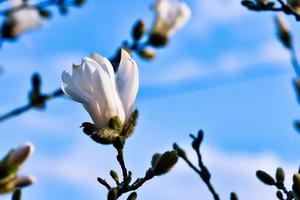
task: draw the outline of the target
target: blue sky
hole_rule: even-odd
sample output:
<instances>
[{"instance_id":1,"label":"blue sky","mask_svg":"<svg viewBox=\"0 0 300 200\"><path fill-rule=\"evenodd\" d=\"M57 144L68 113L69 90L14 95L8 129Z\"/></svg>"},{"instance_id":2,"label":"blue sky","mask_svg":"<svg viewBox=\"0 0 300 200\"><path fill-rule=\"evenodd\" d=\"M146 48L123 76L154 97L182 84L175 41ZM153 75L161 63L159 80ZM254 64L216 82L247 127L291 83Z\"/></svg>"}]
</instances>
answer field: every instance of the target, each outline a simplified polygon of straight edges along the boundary
<instances>
[{"instance_id":1,"label":"blue sky","mask_svg":"<svg viewBox=\"0 0 300 200\"><path fill-rule=\"evenodd\" d=\"M172 37L168 46L157 51L157 58L150 63L136 58L139 67L141 83L137 104L141 114L135 135L127 141L126 158L128 165L137 176L142 176L148 167L152 154L170 149L174 141L188 149L190 140L188 134L202 129L206 132L203 151L204 159L214 175L212 181L223 198L227 198L232 190L236 191L242 199L272 199L275 194L273 190L259 183L255 177L255 170L264 169L273 173L278 166L286 167L289 177L297 170L299 162L298 150L300 146L300 137L293 127L293 121L300 117L300 111L291 82L294 76L288 54L276 39L272 13L252 13L241 6L238 0L186 0L194 13L189 24ZM25 34L16 42L4 43L0 56L0 63L4 70L0 77L1 103L0 112L5 112L16 106L26 103L27 93L30 86L29 79L34 71L42 74L44 91L52 91L60 85L62 70L70 70L73 62L78 63L82 57L94 52L110 57L123 40L129 38L132 24L142 17L150 28L153 16L149 5L154 1L122 0L103 1L89 0L85 6L80 9L71 9L69 16L61 17L56 13L50 21L46 21L41 29ZM23 199L105 199L105 191L96 181L97 176L107 177L110 169L119 169L114 160L115 153L111 147L97 145L84 135L78 127L84 121L89 121L89 116L80 105L65 98L50 101L45 111L31 111L23 115L0 124L1 142L0 154L4 155L9 149L27 141L33 142L36 147L35 153L21 172L37 176L38 182L25 190ZM145 185L138 194L141 199L200 199L211 199L202 181L180 161L178 166L167 176L159 177ZM294 33L300 32L294 20L289 18ZM295 43L299 44L299 38L295 36Z\"/></svg>"}]
</instances>

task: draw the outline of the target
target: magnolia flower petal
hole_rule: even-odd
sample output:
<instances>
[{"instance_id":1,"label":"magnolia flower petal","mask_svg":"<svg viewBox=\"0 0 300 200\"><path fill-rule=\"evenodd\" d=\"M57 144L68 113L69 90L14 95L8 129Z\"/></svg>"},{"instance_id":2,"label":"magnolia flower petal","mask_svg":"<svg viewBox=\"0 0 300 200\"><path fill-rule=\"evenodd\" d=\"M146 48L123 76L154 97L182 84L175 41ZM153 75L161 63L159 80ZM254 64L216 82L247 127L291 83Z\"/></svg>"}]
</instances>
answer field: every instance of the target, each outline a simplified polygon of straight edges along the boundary
<instances>
[{"instance_id":1,"label":"magnolia flower petal","mask_svg":"<svg viewBox=\"0 0 300 200\"><path fill-rule=\"evenodd\" d=\"M175 20L175 25L174 25L176 29L180 28L190 19L191 15L191 11L189 7L188 7L186 3L182 2L178 5L177 12L176 11L177 15L177 20Z\"/></svg>"},{"instance_id":2,"label":"magnolia flower petal","mask_svg":"<svg viewBox=\"0 0 300 200\"><path fill-rule=\"evenodd\" d=\"M86 59L83 59L81 64L79 65L73 65L72 70L72 79L74 84L79 91L87 96L92 96L93 91L93 87L91 81L94 71L98 70L94 67L96 66L88 65L85 60Z\"/></svg>"},{"instance_id":3,"label":"magnolia flower petal","mask_svg":"<svg viewBox=\"0 0 300 200\"><path fill-rule=\"evenodd\" d=\"M62 74L62 82L61 87L64 93L68 96L75 101L79 102L80 103L88 103L89 101L89 97L79 91L77 87L75 85L73 81L72 77L68 72L64 71Z\"/></svg>"},{"instance_id":4,"label":"magnolia flower petal","mask_svg":"<svg viewBox=\"0 0 300 200\"><path fill-rule=\"evenodd\" d=\"M123 105L125 112L126 116L126 120L129 117L132 112L134 108L134 105L137 94L139 83L139 79L138 70L137 66L135 62L126 51L122 49L121 54L121 59L116 79L118 88L119 95Z\"/></svg>"},{"instance_id":5,"label":"magnolia flower petal","mask_svg":"<svg viewBox=\"0 0 300 200\"><path fill-rule=\"evenodd\" d=\"M124 123L125 115L124 110L116 90L113 86L114 80L111 80L109 74L101 67L99 67L97 62L89 58L85 58L85 62L89 65L95 66L98 70L94 70L93 77L90 82L93 84L94 92L94 97L96 101L92 103L92 110L94 111L89 111L90 114L97 112L102 115L97 114L99 119L93 119L96 126L101 127L107 126L108 121L111 117L115 116L119 116Z\"/></svg>"},{"instance_id":6,"label":"magnolia flower petal","mask_svg":"<svg viewBox=\"0 0 300 200\"><path fill-rule=\"evenodd\" d=\"M108 59L96 53L92 53L90 57L92 59L98 63L106 73L108 73L109 76L112 82L114 87L115 87L115 75L114 70L112 65Z\"/></svg>"}]
</instances>

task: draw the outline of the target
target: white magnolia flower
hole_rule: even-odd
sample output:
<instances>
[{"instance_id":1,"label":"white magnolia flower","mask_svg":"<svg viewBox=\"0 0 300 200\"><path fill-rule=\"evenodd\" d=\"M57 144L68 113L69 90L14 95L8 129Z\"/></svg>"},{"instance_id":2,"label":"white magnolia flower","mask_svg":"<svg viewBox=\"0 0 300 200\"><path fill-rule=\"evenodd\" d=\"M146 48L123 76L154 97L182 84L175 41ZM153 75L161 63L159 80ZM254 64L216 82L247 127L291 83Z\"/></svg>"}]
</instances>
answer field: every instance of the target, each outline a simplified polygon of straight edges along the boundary
<instances>
[{"instance_id":1,"label":"white magnolia flower","mask_svg":"<svg viewBox=\"0 0 300 200\"><path fill-rule=\"evenodd\" d=\"M123 122L128 119L134 109L134 105L138 89L139 79L137 66L135 62L125 50L121 50L121 59L118 70L115 75L112 65L107 58L101 56L95 53L88 57L83 58L81 65L73 65L72 74L63 71L62 78L62 89L64 93L74 100L82 104L88 112L97 128L107 127L109 119L115 116L119 116L120 120Z\"/></svg>"},{"instance_id":2,"label":"white magnolia flower","mask_svg":"<svg viewBox=\"0 0 300 200\"><path fill-rule=\"evenodd\" d=\"M5 26L3 27L7 27L9 32L10 37L14 38L25 32L36 28L40 26L42 21L42 18L36 8L27 6L28 7L21 8L14 11L8 14L8 15L5 22L4 21Z\"/></svg>"},{"instance_id":3,"label":"white magnolia flower","mask_svg":"<svg viewBox=\"0 0 300 200\"><path fill-rule=\"evenodd\" d=\"M179 2L176 0L158 0L155 6L156 14L156 18L152 31L153 33L157 33L168 36L172 35L176 30L180 28L190 19L191 15L191 11L189 7L184 3L183 2Z\"/></svg>"}]
</instances>

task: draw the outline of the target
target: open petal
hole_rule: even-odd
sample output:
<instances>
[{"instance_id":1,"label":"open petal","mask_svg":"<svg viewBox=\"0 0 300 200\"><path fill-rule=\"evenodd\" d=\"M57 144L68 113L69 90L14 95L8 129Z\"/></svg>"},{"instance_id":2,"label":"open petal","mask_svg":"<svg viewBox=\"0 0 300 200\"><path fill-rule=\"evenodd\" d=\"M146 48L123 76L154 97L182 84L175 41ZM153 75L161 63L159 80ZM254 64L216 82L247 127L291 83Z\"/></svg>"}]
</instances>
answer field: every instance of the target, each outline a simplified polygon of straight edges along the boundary
<instances>
[{"instance_id":1,"label":"open petal","mask_svg":"<svg viewBox=\"0 0 300 200\"><path fill-rule=\"evenodd\" d=\"M123 105L125 112L127 118L132 112L134 108L134 105L137 94L139 83L138 69L136 64L135 62L126 51L122 49L121 55L121 59L118 72L117 71L117 76L116 78L119 95Z\"/></svg>"},{"instance_id":2,"label":"open petal","mask_svg":"<svg viewBox=\"0 0 300 200\"><path fill-rule=\"evenodd\" d=\"M115 89L113 86L113 82L110 78L109 74L102 68L98 68L93 74L93 78L91 80L92 85L93 83L94 92L93 94L96 102L93 103L93 105L94 109L99 110L101 114L98 124L102 126L103 128L103 124L107 125L109 119L113 116L119 116L122 121L124 121L125 116L123 107ZM90 59L86 61L90 65L99 65L94 60Z\"/></svg>"},{"instance_id":3,"label":"open petal","mask_svg":"<svg viewBox=\"0 0 300 200\"><path fill-rule=\"evenodd\" d=\"M90 57L92 59L98 63L102 68L103 70L107 72L109 76L113 83L114 88L115 86L115 75L113 67L108 59L96 53L92 53Z\"/></svg>"},{"instance_id":4,"label":"open petal","mask_svg":"<svg viewBox=\"0 0 300 200\"><path fill-rule=\"evenodd\" d=\"M89 99L88 96L87 96L80 92L76 86L75 85L73 81L72 76L70 76L70 74L64 71L62 75L62 82L61 87L64 93L70 97L72 99L80 103L88 103Z\"/></svg>"}]
</instances>

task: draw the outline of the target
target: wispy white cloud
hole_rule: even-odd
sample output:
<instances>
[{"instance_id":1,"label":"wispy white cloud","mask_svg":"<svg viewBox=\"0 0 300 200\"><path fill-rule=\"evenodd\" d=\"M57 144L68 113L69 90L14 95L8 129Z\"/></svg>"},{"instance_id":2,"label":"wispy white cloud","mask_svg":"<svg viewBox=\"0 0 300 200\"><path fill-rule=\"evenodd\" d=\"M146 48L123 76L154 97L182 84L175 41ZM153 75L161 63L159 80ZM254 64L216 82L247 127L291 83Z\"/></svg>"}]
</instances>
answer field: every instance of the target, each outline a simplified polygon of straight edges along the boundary
<instances>
[{"instance_id":1,"label":"wispy white cloud","mask_svg":"<svg viewBox=\"0 0 300 200\"><path fill-rule=\"evenodd\" d=\"M203 78L209 78L217 75L226 76L239 75L241 72L252 69L262 68L262 65L267 68L279 66L288 70L291 69L290 59L288 51L277 41L274 39L266 42L254 49L249 50L248 48L227 51L221 54L216 55L216 58L211 61L200 58L193 58L195 57L187 58L185 57L183 61L178 61L175 65L171 65L163 68L157 69L157 73L152 76L145 77L144 85L161 85L176 84Z\"/></svg>"},{"instance_id":2,"label":"wispy white cloud","mask_svg":"<svg viewBox=\"0 0 300 200\"><path fill-rule=\"evenodd\" d=\"M218 0L202 1L194 0L191 5L193 9L193 17L191 23L191 28L193 33L200 34L207 34L212 28L221 24L232 24L238 21L243 20L242 18L250 14L243 6L241 6L240 1L234 0Z\"/></svg>"}]
</instances>

